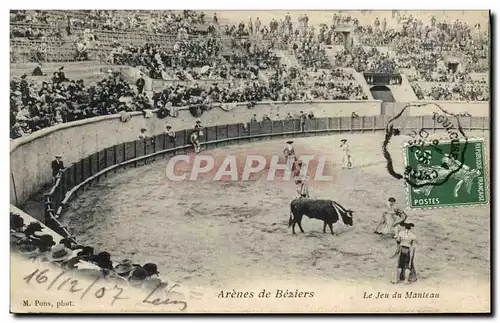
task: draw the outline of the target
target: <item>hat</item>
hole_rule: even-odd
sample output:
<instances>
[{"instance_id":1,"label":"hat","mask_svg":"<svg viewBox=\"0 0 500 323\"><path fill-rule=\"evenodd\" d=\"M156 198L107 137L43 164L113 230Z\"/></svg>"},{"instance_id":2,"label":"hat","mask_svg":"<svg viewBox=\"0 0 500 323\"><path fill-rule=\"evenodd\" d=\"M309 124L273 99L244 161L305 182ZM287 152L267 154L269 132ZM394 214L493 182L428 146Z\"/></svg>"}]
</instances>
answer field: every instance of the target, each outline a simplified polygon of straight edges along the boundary
<instances>
[{"instance_id":1,"label":"hat","mask_svg":"<svg viewBox=\"0 0 500 323\"><path fill-rule=\"evenodd\" d=\"M21 79L25 79L27 76L27 74L23 74L21 77Z\"/></svg>"},{"instance_id":2,"label":"hat","mask_svg":"<svg viewBox=\"0 0 500 323\"><path fill-rule=\"evenodd\" d=\"M142 281L146 279L149 275L148 271L145 269L141 267L134 269L131 273L129 279L129 281Z\"/></svg>"},{"instance_id":3,"label":"hat","mask_svg":"<svg viewBox=\"0 0 500 323\"><path fill-rule=\"evenodd\" d=\"M17 249L20 253L26 256L31 256L37 253L38 252L36 246L33 241L27 239L22 241L21 241L18 246Z\"/></svg>"},{"instance_id":4,"label":"hat","mask_svg":"<svg viewBox=\"0 0 500 323\"><path fill-rule=\"evenodd\" d=\"M347 142L347 139L342 139L341 142Z\"/></svg>"},{"instance_id":5,"label":"hat","mask_svg":"<svg viewBox=\"0 0 500 323\"><path fill-rule=\"evenodd\" d=\"M415 226L413 223L404 223L403 221L402 225L407 229L410 229Z\"/></svg>"},{"instance_id":6,"label":"hat","mask_svg":"<svg viewBox=\"0 0 500 323\"><path fill-rule=\"evenodd\" d=\"M105 252L101 252L94 256L94 257L93 261L98 262L104 260L108 261L109 260L111 259L111 255L107 252L103 251Z\"/></svg>"},{"instance_id":7,"label":"hat","mask_svg":"<svg viewBox=\"0 0 500 323\"><path fill-rule=\"evenodd\" d=\"M94 248L92 247L87 246L83 246L81 250L77 254L77 256L92 256L94 253Z\"/></svg>"},{"instance_id":8,"label":"hat","mask_svg":"<svg viewBox=\"0 0 500 323\"><path fill-rule=\"evenodd\" d=\"M38 247L50 247L54 245L55 243L52 236L47 234L39 237L38 244L37 242Z\"/></svg>"},{"instance_id":9,"label":"hat","mask_svg":"<svg viewBox=\"0 0 500 323\"><path fill-rule=\"evenodd\" d=\"M20 230L23 226L24 228L24 219L18 214L14 213L10 213L10 228L14 230Z\"/></svg>"},{"instance_id":10,"label":"hat","mask_svg":"<svg viewBox=\"0 0 500 323\"><path fill-rule=\"evenodd\" d=\"M141 128L141 132L147 131L147 129L145 128Z\"/></svg>"},{"instance_id":11,"label":"hat","mask_svg":"<svg viewBox=\"0 0 500 323\"><path fill-rule=\"evenodd\" d=\"M30 222L27 226L25 230L26 231L28 231L30 233L41 232L43 229L40 223L38 222Z\"/></svg>"},{"instance_id":12,"label":"hat","mask_svg":"<svg viewBox=\"0 0 500 323\"><path fill-rule=\"evenodd\" d=\"M64 68L64 66L62 66L58 69L61 70L65 69Z\"/></svg>"},{"instance_id":13,"label":"hat","mask_svg":"<svg viewBox=\"0 0 500 323\"><path fill-rule=\"evenodd\" d=\"M396 202L396 199L392 197L391 197L387 200L390 202Z\"/></svg>"},{"instance_id":14,"label":"hat","mask_svg":"<svg viewBox=\"0 0 500 323\"><path fill-rule=\"evenodd\" d=\"M12 241L19 241L21 239L25 239L27 238L24 232L14 231L13 232L11 228L10 237L13 238Z\"/></svg>"},{"instance_id":15,"label":"hat","mask_svg":"<svg viewBox=\"0 0 500 323\"><path fill-rule=\"evenodd\" d=\"M54 156L56 157L54 158L62 158L62 155L58 154Z\"/></svg>"},{"instance_id":16,"label":"hat","mask_svg":"<svg viewBox=\"0 0 500 323\"><path fill-rule=\"evenodd\" d=\"M148 273L150 275L158 275L159 273L157 269L157 265L153 263L148 263L143 266L143 267Z\"/></svg>"},{"instance_id":17,"label":"hat","mask_svg":"<svg viewBox=\"0 0 500 323\"><path fill-rule=\"evenodd\" d=\"M133 265L131 261L127 259L123 260L118 264L114 267L114 271L118 274L123 274L128 273L133 270Z\"/></svg>"},{"instance_id":18,"label":"hat","mask_svg":"<svg viewBox=\"0 0 500 323\"><path fill-rule=\"evenodd\" d=\"M62 244L58 244L60 245L55 246L51 249L50 253L47 257L47 259L51 262L62 262L70 259L72 255L72 250L68 248L67 248Z\"/></svg>"},{"instance_id":19,"label":"hat","mask_svg":"<svg viewBox=\"0 0 500 323\"><path fill-rule=\"evenodd\" d=\"M73 243L73 241L69 238L64 238L59 241L59 244L61 244L70 249L71 249L71 247Z\"/></svg>"},{"instance_id":20,"label":"hat","mask_svg":"<svg viewBox=\"0 0 500 323\"><path fill-rule=\"evenodd\" d=\"M201 123L201 120L199 119L195 121L197 122L195 123Z\"/></svg>"},{"instance_id":21,"label":"hat","mask_svg":"<svg viewBox=\"0 0 500 323\"><path fill-rule=\"evenodd\" d=\"M167 125L166 128L168 129L173 128L169 125Z\"/></svg>"},{"instance_id":22,"label":"hat","mask_svg":"<svg viewBox=\"0 0 500 323\"><path fill-rule=\"evenodd\" d=\"M295 142L291 141L287 141L286 143L289 144L293 144Z\"/></svg>"}]
</instances>

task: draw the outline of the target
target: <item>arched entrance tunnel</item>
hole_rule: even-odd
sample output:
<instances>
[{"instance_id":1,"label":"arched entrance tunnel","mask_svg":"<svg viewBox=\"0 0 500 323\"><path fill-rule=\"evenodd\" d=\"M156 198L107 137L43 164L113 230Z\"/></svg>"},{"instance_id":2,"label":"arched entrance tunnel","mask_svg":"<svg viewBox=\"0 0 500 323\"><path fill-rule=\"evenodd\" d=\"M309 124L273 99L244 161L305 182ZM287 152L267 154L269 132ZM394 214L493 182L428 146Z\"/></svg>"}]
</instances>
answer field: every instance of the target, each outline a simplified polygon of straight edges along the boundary
<instances>
[{"instance_id":1,"label":"arched entrance tunnel","mask_svg":"<svg viewBox=\"0 0 500 323\"><path fill-rule=\"evenodd\" d=\"M376 100L380 100L384 102L395 102L394 96L392 94L391 90L386 86L374 86L370 88L370 92L371 92L374 99Z\"/></svg>"}]
</instances>

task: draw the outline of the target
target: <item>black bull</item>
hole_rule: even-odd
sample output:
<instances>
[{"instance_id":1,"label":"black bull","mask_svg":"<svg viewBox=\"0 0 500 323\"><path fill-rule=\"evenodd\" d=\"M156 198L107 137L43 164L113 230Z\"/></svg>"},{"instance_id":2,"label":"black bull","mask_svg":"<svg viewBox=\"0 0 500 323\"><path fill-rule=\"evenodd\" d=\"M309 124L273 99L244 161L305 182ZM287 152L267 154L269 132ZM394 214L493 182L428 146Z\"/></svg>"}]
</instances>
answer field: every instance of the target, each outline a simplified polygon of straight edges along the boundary
<instances>
[{"instance_id":1,"label":"black bull","mask_svg":"<svg viewBox=\"0 0 500 323\"><path fill-rule=\"evenodd\" d=\"M337 203L331 200L320 200L300 198L292 201L291 204L291 209L289 223L289 227L292 226L292 231L295 235L295 225L297 223L302 233L304 233L301 223L303 215L324 221L324 225L323 232L326 233L326 225L328 225L333 236L333 231L332 224L335 223L341 219L347 226L353 226L352 210L347 210Z\"/></svg>"}]
</instances>

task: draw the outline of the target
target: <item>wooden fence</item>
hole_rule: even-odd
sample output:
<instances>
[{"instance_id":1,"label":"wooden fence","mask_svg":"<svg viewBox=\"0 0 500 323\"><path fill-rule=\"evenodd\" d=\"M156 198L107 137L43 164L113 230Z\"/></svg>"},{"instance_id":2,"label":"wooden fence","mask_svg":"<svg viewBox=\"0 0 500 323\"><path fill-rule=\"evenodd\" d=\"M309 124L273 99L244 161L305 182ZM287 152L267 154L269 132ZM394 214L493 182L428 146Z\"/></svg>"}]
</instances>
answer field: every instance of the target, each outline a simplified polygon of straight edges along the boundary
<instances>
[{"instance_id":1,"label":"wooden fence","mask_svg":"<svg viewBox=\"0 0 500 323\"><path fill-rule=\"evenodd\" d=\"M45 224L56 232L67 237L70 233L62 226L58 220L70 200L76 196L78 192L98 182L110 172L115 172L120 168L135 167L178 154L182 154L193 149L189 140L192 129L176 131L176 136L173 141L167 134L160 134L147 139L122 143L102 150L91 155L68 167L58 175L56 182L49 193L45 194ZM315 136L339 133L367 133L385 130L387 124L391 117L385 116L368 116L366 117L342 117L320 118L307 120L302 125L299 119L212 126L205 128L200 139L201 146L207 149L238 143L246 143L271 139ZM403 117L395 124L400 127L402 132L424 129L432 132L443 129L441 124L435 122L432 116L414 116L412 117ZM479 130L484 131L489 129L489 118L483 117L467 117L461 119L462 128L467 131Z\"/></svg>"}]
</instances>

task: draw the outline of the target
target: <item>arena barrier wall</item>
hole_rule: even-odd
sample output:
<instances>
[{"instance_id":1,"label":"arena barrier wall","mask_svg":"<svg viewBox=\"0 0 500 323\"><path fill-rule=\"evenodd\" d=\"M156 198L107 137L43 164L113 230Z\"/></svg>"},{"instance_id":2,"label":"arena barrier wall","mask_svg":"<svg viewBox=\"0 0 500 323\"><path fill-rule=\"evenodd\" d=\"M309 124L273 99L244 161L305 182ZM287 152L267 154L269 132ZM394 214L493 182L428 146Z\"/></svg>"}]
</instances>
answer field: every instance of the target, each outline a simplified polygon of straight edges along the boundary
<instances>
[{"instance_id":1,"label":"arena barrier wall","mask_svg":"<svg viewBox=\"0 0 500 323\"><path fill-rule=\"evenodd\" d=\"M99 181L111 172L116 172L119 168L135 167L178 154L193 152L189 139L192 129L176 131L176 137L173 141L165 134L160 134L147 139L125 142L104 148L97 152L86 156L80 160L70 165L61 173L51 191L45 195L45 224L63 236L67 234L67 230L61 226L57 219L61 216L71 199L77 196L78 192ZM369 117L343 117L321 118L308 120L302 125L299 119L289 120L258 122L245 124L241 123L206 127L200 142L207 149L238 143L243 143L280 138L304 137L330 134L335 133L355 133L372 132L384 130L391 117L383 116L373 116ZM433 132L443 129L441 124L435 122L431 116L413 116L402 119L397 126L401 127L402 132L423 129ZM487 130L489 125L486 118L478 117L470 117L461 126L466 130Z\"/></svg>"}]
</instances>

